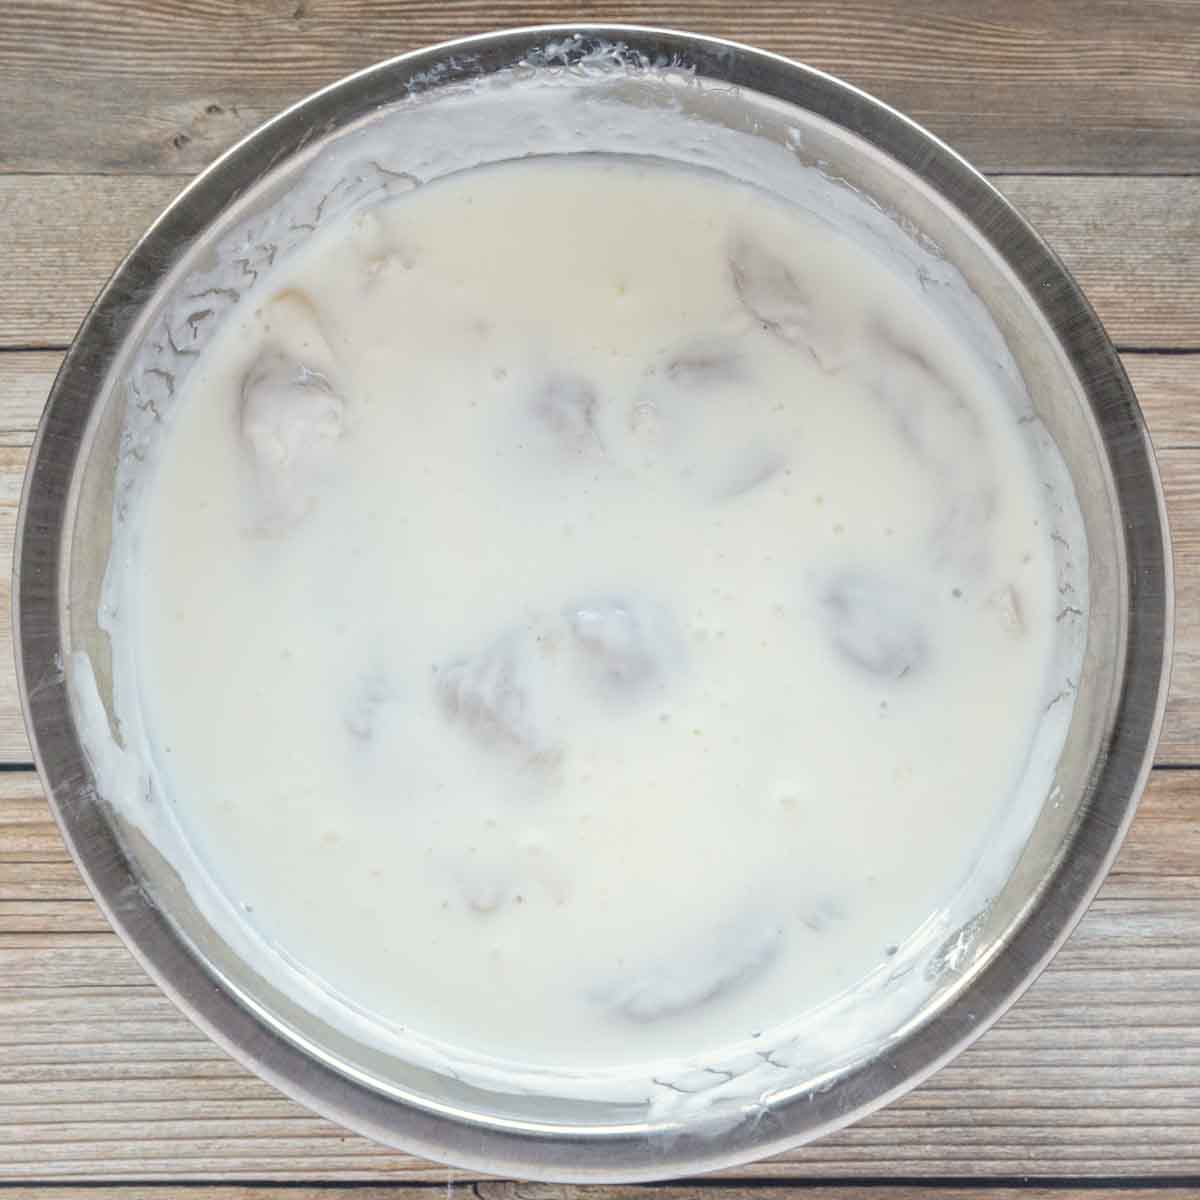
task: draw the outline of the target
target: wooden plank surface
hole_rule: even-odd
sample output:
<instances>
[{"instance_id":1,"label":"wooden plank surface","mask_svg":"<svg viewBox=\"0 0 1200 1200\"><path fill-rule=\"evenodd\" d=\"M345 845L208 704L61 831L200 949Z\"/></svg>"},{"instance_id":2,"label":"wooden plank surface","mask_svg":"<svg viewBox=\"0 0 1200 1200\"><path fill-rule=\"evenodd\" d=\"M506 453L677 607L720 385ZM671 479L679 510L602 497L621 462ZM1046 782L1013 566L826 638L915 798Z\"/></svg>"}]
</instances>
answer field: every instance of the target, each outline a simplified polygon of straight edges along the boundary
<instances>
[{"instance_id":1,"label":"wooden plank surface","mask_svg":"<svg viewBox=\"0 0 1200 1200\"><path fill-rule=\"evenodd\" d=\"M459 1182L451 1179L444 1185L303 1183L283 1189L269 1184L212 1184L189 1187L185 1193L170 1185L110 1186L50 1185L5 1190L7 1200L184 1200L270 1200L696 1200L697 1185L611 1187L605 1186L539 1185L496 1180ZM711 1179L700 1185L711 1200L1194 1200L1196 1189L1189 1184L1140 1186L1132 1193L1124 1187L1057 1185L1003 1186L981 1189L971 1185L937 1186L935 1193L928 1184L825 1184L797 1189L795 1185L760 1185Z\"/></svg>"},{"instance_id":2,"label":"wooden plank surface","mask_svg":"<svg viewBox=\"0 0 1200 1200\"><path fill-rule=\"evenodd\" d=\"M971 1050L906 1099L842 1133L773 1162L731 1173L741 1177L933 1176L980 1177L1200 1173L1200 771L1158 771L1113 874L1074 937L1025 998ZM304 1111L241 1069L189 1025L145 978L95 909L61 845L32 774L0 774L0 1178L56 1178L447 1179L444 1171L349 1135Z\"/></svg>"},{"instance_id":3,"label":"wooden plank surface","mask_svg":"<svg viewBox=\"0 0 1200 1200\"><path fill-rule=\"evenodd\" d=\"M1200 766L1200 0L929 0L846 0L845 4L772 3L507 0L10 0L0 7L0 412L0 767L29 761L11 670L8 572L22 472L40 409L65 347L105 277L188 175L279 108L352 69L430 41L493 27L556 20L624 20L683 26L757 43L841 74L919 119L986 168L1075 272L1120 347L1158 445L1175 540L1179 622L1171 699L1159 764ZM175 1200L187 1180L189 1200L380 1200L391 1197L491 1200L672 1200L783 1200L798 1193L822 1200L1130 1200L1200 1196L1200 769L1158 769L1116 869L1069 944L1021 1002L970 1051L900 1103L825 1141L727 1180L674 1188L568 1188L473 1181L357 1138L304 1111L237 1066L172 1010L113 935L66 855L32 772L0 770L0 1195L43 1200Z\"/></svg>"},{"instance_id":4,"label":"wooden plank surface","mask_svg":"<svg viewBox=\"0 0 1200 1200\"><path fill-rule=\"evenodd\" d=\"M1169 349L1200 348L1200 178L1094 178L1005 175L996 177L997 185L1022 209L1076 275L1118 346ZM183 179L146 176L96 177L0 175L0 226L7 232L6 269L0 276L0 348L66 346L106 278L150 222L183 185Z\"/></svg>"},{"instance_id":5,"label":"wooden plank surface","mask_svg":"<svg viewBox=\"0 0 1200 1200\"><path fill-rule=\"evenodd\" d=\"M442 1186L416 1183L351 1185L313 1182L283 1189L267 1184L216 1184L188 1187L186 1200L696 1200L697 1185L615 1187L603 1186L539 1185L496 1180L456 1182L453 1178ZM760 1185L714 1180L703 1183L703 1194L721 1200L934 1200L929 1184L831 1184L806 1187L800 1192L794 1185ZM1138 1187L1133 1195L1123 1187L1057 1185L1003 1186L981 1190L971 1185L936 1187L936 1200L1194 1200L1196 1190L1188 1184ZM26 1200L182 1200L179 1188L161 1185L123 1186L84 1186L67 1184L6 1191L6 1198Z\"/></svg>"},{"instance_id":6,"label":"wooden plank surface","mask_svg":"<svg viewBox=\"0 0 1200 1200\"><path fill-rule=\"evenodd\" d=\"M737 1183L716 1182L710 1186L713 1200L816 1200L859 1200L866 1195L872 1200L957 1200L1063 1200L1181 1200L1186 1196L1194 1199L1196 1192L1190 1185L1159 1187L1151 1185L1138 1188L1134 1198L1126 1189L1100 1186L1084 1189L1070 1185L1017 1187L1004 1185L982 1191L974 1187L955 1186L931 1188L930 1184L873 1184L867 1192L860 1186L841 1185L806 1187L800 1193L794 1188L775 1186L752 1187ZM473 1185L478 1200L636 1200L641 1197L663 1200L694 1200L695 1190L686 1186L640 1187L542 1185L490 1181Z\"/></svg>"},{"instance_id":7,"label":"wooden plank surface","mask_svg":"<svg viewBox=\"0 0 1200 1200\"><path fill-rule=\"evenodd\" d=\"M845 77L921 120L985 169L1044 171L1192 172L1200 155L1200 22L1194 0L1061 0L1038 3L927 1L917 6L886 0L846 0L836 5L788 2L732 5L725 0L608 0L466 0L462 2L382 3L365 0L209 0L202 4L137 0L8 0L0 10L0 159L14 172L192 172L256 124L312 90L364 65L425 44L490 28L562 20L640 21L732 37L790 55Z\"/></svg>"}]
</instances>

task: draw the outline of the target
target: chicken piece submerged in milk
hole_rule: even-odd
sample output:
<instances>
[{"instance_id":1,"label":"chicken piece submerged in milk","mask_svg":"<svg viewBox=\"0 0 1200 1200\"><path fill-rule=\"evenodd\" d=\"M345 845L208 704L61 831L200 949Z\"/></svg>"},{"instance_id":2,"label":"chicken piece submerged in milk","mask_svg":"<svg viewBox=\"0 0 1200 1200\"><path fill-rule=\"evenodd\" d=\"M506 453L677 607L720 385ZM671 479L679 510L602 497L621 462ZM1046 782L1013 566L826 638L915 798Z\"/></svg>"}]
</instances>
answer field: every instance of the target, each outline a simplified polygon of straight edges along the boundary
<instances>
[{"instance_id":1,"label":"chicken piece submerged in milk","mask_svg":"<svg viewBox=\"0 0 1200 1200\"><path fill-rule=\"evenodd\" d=\"M345 433L344 402L324 375L278 351L267 351L253 365L243 381L240 426L249 470L250 526L269 532L285 530L308 513L334 465L337 446Z\"/></svg>"},{"instance_id":2,"label":"chicken piece submerged in milk","mask_svg":"<svg viewBox=\"0 0 1200 1200\"><path fill-rule=\"evenodd\" d=\"M135 681L169 776L171 805L220 883L306 973L390 1024L449 1046L456 1066L476 1056L586 1072L707 1054L827 1005L877 970L947 902L1014 798L1046 692L1057 597L1049 523L1015 416L973 350L937 321L922 294L824 222L719 176L615 160L537 161L464 172L323 228L228 317L233 333L205 349L204 384L182 393L147 504Z\"/></svg>"},{"instance_id":3,"label":"chicken piece submerged in milk","mask_svg":"<svg viewBox=\"0 0 1200 1200\"><path fill-rule=\"evenodd\" d=\"M668 463L687 488L719 503L755 490L787 466L787 451L753 428L743 432L729 429L729 416L744 406L746 396L761 387L748 351L738 340L717 335L661 350L649 366L630 403L626 427L631 444L644 460Z\"/></svg>"},{"instance_id":4,"label":"chicken piece submerged in milk","mask_svg":"<svg viewBox=\"0 0 1200 1200\"><path fill-rule=\"evenodd\" d=\"M559 753L551 727L551 714L548 709L545 683L553 650L543 635L520 629L500 636L478 653L436 667L435 686L440 703L448 719L481 748L515 754L523 761L549 764Z\"/></svg>"},{"instance_id":5,"label":"chicken piece submerged in milk","mask_svg":"<svg viewBox=\"0 0 1200 1200\"><path fill-rule=\"evenodd\" d=\"M920 610L913 598L905 594L903 581L891 579L870 570L850 569L837 572L822 588L821 604L831 643L844 660L865 673L885 679L902 679L923 667L929 652L930 631L926 629Z\"/></svg>"},{"instance_id":6,"label":"chicken piece submerged in milk","mask_svg":"<svg viewBox=\"0 0 1200 1200\"><path fill-rule=\"evenodd\" d=\"M551 374L536 387L532 410L537 426L558 452L571 457L602 453L604 449L598 426L599 398L596 386L581 376L565 372L556 372Z\"/></svg>"},{"instance_id":7,"label":"chicken piece submerged in milk","mask_svg":"<svg viewBox=\"0 0 1200 1200\"><path fill-rule=\"evenodd\" d=\"M597 990L596 1000L635 1022L657 1022L711 1000L731 990L750 983L757 974L767 969L778 951L783 930L772 914L747 910L711 929L687 932L681 943L662 948L651 960L625 972L622 981Z\"/></svg>"},{"instance_id":8,"label":"chicken piece submerged in milk","mask_svg":"<svg viewBox=\"0 0 1200 1200\"><path fill-rule=\"evenodd\" d=\"M330 486L343 461L342 442L348 430L348 410L345 398L336 382L338 368L323 316L310 295L298 288L279 290L258 313L267 334L266 342L242 377L236 418L242 453L247 526L254 532L276 534L288 531L312 509L322 491Z\"/></svg>"},{"instance_id":9,"label":"chicken piece submerged in milk","mask_svg":"<svg viewBox=\"0 0 1200 1200\"><path fill-rule=\"evenodd\" d=\"M802 279L783 259L771 253L752 235L741 231L733 240L729 249L729 268L738 298L750 314L766 329L787 343L805 350L822 369L830 370L841 364L843 355L842 337L825 306L815 280Z\"/></svg>"},{"instance_id":10,"label":"chicken piece submerged in milk","mask_svg":"<svg viewBox=\"0 0 1200 1200\"><path fill-rule=\"evenodd\" d=\"M645 599L622 600L603 597L567 606L561 615L542 617L495 637L479 652L435 666L435 689L446 718L470 740L485 750L516 754L523 762L554 763L561 751L561 717L565 710L593 705L600 700L630 704L662 686L684 657L680 638L671 615Z\"/></svg>"},{"instance_id":11,"label":"chicken piece submerged in milk","mask_svg":"<svg viewBox=\"0 0 1200 1200\"><path fill-rule=\"evenodd\" d=\"M590 682L607 693L626 699L633 698L665 682L669 672L679 666L683 655L679 632L671 615L644 599L624 600L609 598L592 598L567 608L566 619L578 650L581 664Z\"/></svg>"}]
</instances>

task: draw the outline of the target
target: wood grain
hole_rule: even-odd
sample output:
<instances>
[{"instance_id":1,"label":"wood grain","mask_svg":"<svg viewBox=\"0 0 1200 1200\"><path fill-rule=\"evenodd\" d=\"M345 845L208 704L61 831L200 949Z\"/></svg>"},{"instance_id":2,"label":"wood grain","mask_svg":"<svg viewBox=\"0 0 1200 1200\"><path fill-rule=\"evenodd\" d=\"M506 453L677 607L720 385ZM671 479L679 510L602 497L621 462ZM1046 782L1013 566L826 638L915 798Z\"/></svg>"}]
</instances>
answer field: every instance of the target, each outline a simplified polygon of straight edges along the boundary
<instances>
[{"instance_id":1,"label":"wood grain","mask_svg":"<svg viewBox=\"0 0 1200 1200\"><path fill-rule=\"evenodd\" d=\"M185 181L179 179L36 176L0 175L0 227L6 231L0 286L0 347L66 347L101 287L130 248Z\"/></svg>"},{"instance_id":2,"label":"wood grain","mask_svg":"<svg viewBox=\"0 0 1200 1200\"><path fill-rule=\"evenodd\" d=\"M1123 357L1123 364L1137 395L1158 450L1177 449L1200 449L1200 354L1163 355L1126 353ZM0 396L4 387L0 383Z\"/></svg>"},{"instance_id":3,"label":"wood grain","mask_svg":"<svg viewBox=\"0 0 1200 1200\"><path fill-rule=\"evenodd\" d=\"M68 342L111 269L191 173L286 104L354 69L422 44L498 26L577 19L671 24L750 41L834 71L916 117L986 170L1031 219L1076 274L1117 342L1158 444L1175 538L1179 623L1173 687L1159 763L1200 764L1200 353L1138 353L1200 348L1200 0L948 0L736 5L724 0L492 0L8 0L0 6L0 450L0 766L29 759L12 679L8 573L23 466L45 395ZM1068 945L1024 999L969 1052L899 1104L813 1147L699 1187L578 1189L472 1180L343 1133L252 1078L176 1013L111 932L66 854L34 775L0 770L0 1197L34 1200L439 1200L692 1200L707 1193L715 1200L1119 1200L1179 1200L1200 1194L1200 770L1157 770L1113 875Z\"/></svg>"},{"instance_id":4,"label":"wood grain","mask_svg":"<svg viewBox=\"0 0 1200 1200\"><path fill-rule=\"evenodd\" d=\"M933 1200L929 1184L882 1184L878 1182L806 1186L799 1192L795 1185L762 1185L718 1180L672 1186L541 1185L495 1180L458 1182L453 1176L444 1184L376 1184L302 1183L286 1187L268 1184L212 1184L188 1187L186 1200L694 1200L701 1194L716 1200ZM936 1200L1193 1200L1196 1191L1189 1185L1139 1186L1134 1194L1122 1187L1057 1185L1019 1187L978 1185L937 1186ZM180 1189L167 1185L126 1185L90 1186L45 1184L25 1189L5 1190L10 1200L181 1200Z\"/></svg>"},{"instance_id":5,"label":"wood grain","mask_svg":"<svg viewBox=\"0 0 1200 1200\"><path fill-rule=\"evenodd\" d=\"M30 446L50 388L63 359L62 351L0 352L0 447Z\"/></svg>"},{"instance_id":6,"label":"wood grain","mask_svg":"<svg viewBox=\"0 0 1200 1200\"><path fill-rule=\"evenodd\" d=\"M848 0L835 6L785 2L731 6L724 0L608 0L464 0L440 4L419 0L215 0L202 4L134 0L9 0L0 11L0 161L9 171L191 173L251 128L308 92L375 61L439 40L499 27L568 20L638 22L689 28L757 44L834 72L921 120L985 169L1142 172L1195 171L1200 157L1200 21L1190 0L1080 0L962 3L932 0L917 6L898 0Z\"/></svg>"},{"instance_id":7,"label":"wood grain","mask_svg":"<svg viewBox=\"0 0 1200 1200\"><path fill-rule=\"evenodd\" d=\"M1075 276L1119 347L1200 347L1200 178L1161 180L1109 178L1040 178L1006 176L996 178L997 184L1035 226ZM1191 315L1181 319L1182 308L1191 309Z\"/></svg>"},{"instance_id":8,"label":"wood grain","mask_svg":"<svg viewBox=\"0 0 1200 1200\"><path fill-rule=\"evenodd\" d=\"M1118 346L1176 349L1200 346L1200 178L1066 178L1005 175L995 182L1027 214L1077 277ZM177 178L0 175L0 228L6 228L5 271L0 274L0 347L63 347L69 343L85 313L113 269L184 181Z\"/></svg>"},{"instance_id":9,"label":"wood grain","mask_svg":"<svg viewBox=\"0 0 1200 1200\"><path fill-rule=\"evenodd\" d=\"M1075 935L1027 996L971 1050L908 1098L850 1130L778 1160L734 1173L745 1178L950 1175L962 1178L1200 1172L1200 799L1200 771L1157 771L1114 872ZM176 1013L105 926L66 856L32 774L0 776L0 1178L175 1179L448 1179L445 1171L354 1137L309 1114L242 1070ZM479 1200L572 1200L575 1192L509 1192L487 1187ZM902 1189L884 1200L910 1200Z\"/></svg>"},{"instance_id":10,"label":"wood grain","mask_svg":"<svg viewBox=\"0 0 1200 1200\"><path fill-rule=\"evenodd\" d=\"M1176 617L1174 654L1167 716L1159 746L1158 762L1200 764L1200 455L1189 451L1164 451L1158 455L1166 498L1174 552Z\"/></svg>"},{"instance_id":11,"label":"wood grain","mask_svg":"<svg viewBox=\"0 0 1200 1200\"><path fill-rule=\"evenodd\" d=\"M1099 1186L1085 1189L1069 1185L1016 1187L938 1186L935 1193L928 1183L915 1185L878 1183L805 1187L802 1192L782 1186L759 1186L713 1181L705 1190L715 1200L812 1200L935 1200L1023 1200L1179 1200L1196 1195L1190 1186L1139 1187L1134 1197L1124 1188ZM658 1200L695 1200L696 1188L676 1185L647 1187L545 1185L486 1180L472 1186L478 1200L637 1200L642 1197Z\"/></svg>"}]
</instances>

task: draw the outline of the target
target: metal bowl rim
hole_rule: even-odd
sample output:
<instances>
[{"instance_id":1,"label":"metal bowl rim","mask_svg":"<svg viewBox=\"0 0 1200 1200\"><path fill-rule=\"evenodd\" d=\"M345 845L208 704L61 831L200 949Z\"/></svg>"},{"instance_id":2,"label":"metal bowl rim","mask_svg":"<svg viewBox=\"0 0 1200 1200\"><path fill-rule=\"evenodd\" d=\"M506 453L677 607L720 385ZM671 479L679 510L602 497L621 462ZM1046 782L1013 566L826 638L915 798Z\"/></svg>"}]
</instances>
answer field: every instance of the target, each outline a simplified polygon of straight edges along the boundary
<instances>
[{"instance_id":1,"label":"metal bowl rim","mask_svg":"<svg viewBox=\"0 0 1200 1200\"><path fill-rule=\"evenodd\" d=\"M20 699L40 775L65 842L103 912L143 967L180 1010L243 1065L314 1110L377 1140L460 1168L551 1181L632 1182L716 1170L789 1149L859 1119L919 1084L983 1033L1034 980L1082 916L1115 857L1148 776L1162 723L1169 675L1174 600L1165 504L1154 455L1132 389L1092 308L1056 256L1000 193L953 150L898 111L829 74L733 41L649 26L561 24L503 30L443 42L375 64L315 92L247 135L188 184L144 234L112 276L83 322L54 383L31 453L19 510L12 588L14 643ZM638 1136L545 1135L452 1120L390 1099L318 1062L214 985L206 966L187 951L166 918L139 893L130 901L128 864L97 804L89 801L89 772L74 728L62 668L62 562L71 491L98 387L178 250L218 214L227 198L280 160L278 141L290 155L306 143L313 111L386 82L399 99L406 83L425 70L490 51L500 61L562 37L622 41L638 49L669 48L691 61L704 54L723 65L722 80L795 104L805 90L828 100L821 113L927 179L1001 255L1042 309L1092 403L1122 502L1130 589L1125 695L1089 804L1068 853L997 957L931 1021L904 1036L888 1054L853 1069L826 1092L787 1100L757 1132L731 1149L722 1138L665 1140L650 1157ZM1138 538L1129 535L1130 500L1140 500Z\"/></svg>"}]
</instances>

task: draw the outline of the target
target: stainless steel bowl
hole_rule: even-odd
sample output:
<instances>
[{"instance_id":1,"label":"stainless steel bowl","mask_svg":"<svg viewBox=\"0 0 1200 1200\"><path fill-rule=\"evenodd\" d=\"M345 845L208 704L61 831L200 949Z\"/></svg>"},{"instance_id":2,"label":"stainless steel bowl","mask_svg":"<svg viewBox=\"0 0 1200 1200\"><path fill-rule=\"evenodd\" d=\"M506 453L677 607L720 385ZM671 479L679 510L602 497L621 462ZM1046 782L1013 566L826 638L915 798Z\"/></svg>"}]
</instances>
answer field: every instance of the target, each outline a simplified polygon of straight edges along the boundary
<instances>
[{"instance_id":1,"label":"stainless steel bowl","mask_svg":"<svg viewBox=\"0 0 1200 1200\"><path fill-rule=\"evenodd\" d=\"M499 32L402 56L324 89L261 128L211 166L172 203L116 272L84 323L55 383L32 455L20 515L13 594L21 696L38 766L66 842L110 921L151 976L191 1019L246 1066L308 1106L375 1139L464 1168L539 1179L633 1181L706 1171L773 1154L837 1129L908 1091L980 1035L1029 985L1075 925L1117 852L1150 768L1166 694L1172 614L1171 564L1162 493L1141 413L1112 346L1077 286L1044 243L989 184L943 144L893 110L828 75L744 46L682 33L623 27L563 27ZM184 356L164 315L229 235L294 192L307 165L393 106L437 104L474 80L503 71L588 76L601 45L605 62L634 72L629 102L654 107L659 77L680 80L694 119L771 140L873 199L956 266L1000 329L1040 418L1067 462L1087 531L1091 599L1085 658L1056 786L1013 873L971 929L978 953L944 971L926 1008L877 1055L772 1097L754 1116L718 1130L650 1121L638 1110L501 1095L395 1062L382 1062L275 994L208 928L164 860L113 815L87 761L62 664L73 649L86 648L104 673L105 640L95 616L112 530L114 480L131 371L173 392L171 371L144 368L147 354ZM535 120L525 130L528 152L544 151Z\"/></svg>"}]
</instances>

